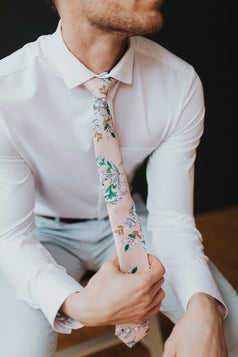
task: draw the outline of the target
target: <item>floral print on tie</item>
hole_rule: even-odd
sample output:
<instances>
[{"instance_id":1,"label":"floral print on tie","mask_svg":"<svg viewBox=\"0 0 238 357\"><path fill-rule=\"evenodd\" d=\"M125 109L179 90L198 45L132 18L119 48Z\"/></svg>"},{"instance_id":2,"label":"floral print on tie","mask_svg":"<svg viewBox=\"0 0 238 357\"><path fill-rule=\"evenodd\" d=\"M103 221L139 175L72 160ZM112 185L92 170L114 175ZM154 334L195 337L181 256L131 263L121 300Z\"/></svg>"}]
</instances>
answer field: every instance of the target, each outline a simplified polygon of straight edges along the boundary
<instances>
[{"instance_id":1,"label":"floral print on tie","mask_svg":"<svg viewBox=\"0 0 238 357\"><path fill-rule=\"evenodd\" d=\"M143 236L136 209L135 204L133 204L130 208L129 213L129 217L127 217L126 221L122 222L121 224L117 226L117 230L114 231L114 233L125 237L120 241L124 244L124 248L125 252L129 249L132 249L134 245L140 243L141 247L145 250L145 242ZM126 236L125 234L125 230L128 232ZM136 230L135 226L136 227L137 225L138 229Z\"/></svg>"},{"instance_id":2,"label":"floral print on tie","mask_svg":"<svg viewBox=\"0 0 238 357\"><path fill-rule=\"evenodd\" d=\"M121 271L126 273L133 274L144 271L149 269L148 259L145 247L145 243L135 205L132 199L121 156L120 147L107 99L108 90L114 84L116 80L112 78L94 78L83 84L93 95L93 134L97 168L98 168L100 184L107 207L116 247ZM149 331L149 320L138 323L125 324L116 326L115 334L128 346L131 347L142 338Z\"/></svg>"},{"instance_id":3,"label":"floral print on tie","mask_svg":"<svg viewBox=\"0 0 238 357\"><path fill-rule=\"evenodd\" d=\"M105 162L105 158L102 156L100 156L96 158L97 162L97 165L99 169L99 174L101 178L101 185L104 192L104 196L106 204L113 205L118 204L122 198L123 195L127 192L125 188L125 182L121 177L122 175L119 170L114 163L109 161Z\"/></svg>"}]
</instances>

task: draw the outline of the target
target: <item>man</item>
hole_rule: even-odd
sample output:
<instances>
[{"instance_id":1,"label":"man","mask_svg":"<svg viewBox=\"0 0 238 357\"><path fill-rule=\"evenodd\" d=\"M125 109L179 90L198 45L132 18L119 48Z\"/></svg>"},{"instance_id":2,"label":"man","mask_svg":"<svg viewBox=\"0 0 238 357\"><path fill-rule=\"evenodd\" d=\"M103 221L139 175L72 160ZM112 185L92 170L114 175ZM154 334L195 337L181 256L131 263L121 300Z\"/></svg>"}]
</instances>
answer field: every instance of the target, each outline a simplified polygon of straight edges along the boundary
<instances>
[{"instance_id":1,"label":"man","mask_svg":"<svg viewBox=\"0 0 238 357\"><path fill-rule=\"evenodd\" d=\"M57 332L70 333L72 328L141 321L158 313L159 309L176 324L165 345L164 357L226 357L237 356L237 321L234 317L237 295L230 285L203 253L202 239L194 224L193 211L193 173L196 148L202 135L204 111L202 87L197 75L192 67L156 44L137 35L154 32L161 28L163 22L158 1L152 0L66 0L57 0L55 4L61 20L55 34L42 37L0 62L0 206L1 218L0 229L1 303L2 311L0 355L8 357L49 357L55 354ZM138 274L124 274L120 272L107 211L99 186L92 139L91 106L92 97L83 84L94 77L105 78L114 77L117 81L108 94L108 99L120 144L123 161L129 184L137 167L148 157L147 173L148 191L147 206L149 215L139 195L133 195L148 247L151 270ZM84 289L78 282L87 269L99 270Z\"/></svg>"}]
</instances>

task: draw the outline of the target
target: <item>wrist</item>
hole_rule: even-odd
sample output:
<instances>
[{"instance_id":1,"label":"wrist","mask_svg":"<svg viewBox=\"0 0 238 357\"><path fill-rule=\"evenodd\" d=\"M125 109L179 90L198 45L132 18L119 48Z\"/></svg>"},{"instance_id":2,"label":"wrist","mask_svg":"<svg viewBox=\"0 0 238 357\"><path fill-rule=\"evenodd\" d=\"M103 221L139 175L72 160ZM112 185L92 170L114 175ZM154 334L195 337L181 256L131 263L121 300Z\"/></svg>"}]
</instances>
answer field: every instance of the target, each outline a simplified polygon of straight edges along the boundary
<instances>
[{"instance_id":1,"label":"wrist","mask_svg":"<svg viewBox=\"0 0 238 357\"><path fill-rule=\"evenodd\" d=\"M78 291L71 294L66 298L59 311L59 312L64 314L64 315L68 316L73 319L82 323L83 325L83 323L80 318L81 314L81 310L83 301L82 296L82 292Z\"/></svg>"},{"instance_id":2,"label":"wrist","mask_svg":"<svg viewBox=\"0 0 238 357\"><path fill-rule=\"evenodd\" d=\"M199 292L200 293L195 293L190 299L188 303L187 308L189 310L196 308L197 309L202 309L203 312L210 313L215 313L223 319L224 319L225 314L225 310L223 305L222 304L222 303L212 296L205 293Z\"/></svg>"}]
</instances>

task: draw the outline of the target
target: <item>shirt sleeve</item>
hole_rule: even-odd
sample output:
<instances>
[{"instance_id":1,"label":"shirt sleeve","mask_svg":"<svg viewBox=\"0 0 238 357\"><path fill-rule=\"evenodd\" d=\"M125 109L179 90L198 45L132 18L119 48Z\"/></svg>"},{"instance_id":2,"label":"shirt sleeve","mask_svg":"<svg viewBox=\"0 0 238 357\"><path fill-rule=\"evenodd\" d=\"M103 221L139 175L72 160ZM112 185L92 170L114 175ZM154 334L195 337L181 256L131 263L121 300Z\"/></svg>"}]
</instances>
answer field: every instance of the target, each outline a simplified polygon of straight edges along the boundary
<instances>
[{"instance_id":1,"label":"shirt sleeve","mask_svg":"<svg viewBox=\"0 0 238 357\"><path fill-rule=\"evenodd\" d=\"M166 269L165 277L171 286L174 293L185 312L188 302L194 293L203 292L212 296L223 304L225 311L224 319L228 315L228 310L209 268L208 263L208 257L204 254L203 239L196 227L193 212L194 168L194 163L196 155L196 150L204 129L204 101L202 83L194 70L188 81L182 107L179 114L173 131L151 155L148 160L146 176L148 185L147 208L149 212L148 217L148 228L152 233L153 245L157 255Z\"/></svg>"},{"instance_id":2,"label":"shirt sleeve","mask_svg":"<svg viewBox=\"0 0 238 357\"><path fill-rule=\"evenodd\" d=\"M72 328L79 328L83 325L75 321L61 321L56 318L57 313L65 299L72 293L84 289L81 285L66 273L65 268L57 264L51 255L35 237L33 231L35 227L34 212L34 178L31 170L26 162L17 151L12 141L7 127L0 112L0 221L0 270L14 288L16 298L24 301L34 308L42 310L51 325L57 332L70 333Z\"/></svg>"}]
</instances>

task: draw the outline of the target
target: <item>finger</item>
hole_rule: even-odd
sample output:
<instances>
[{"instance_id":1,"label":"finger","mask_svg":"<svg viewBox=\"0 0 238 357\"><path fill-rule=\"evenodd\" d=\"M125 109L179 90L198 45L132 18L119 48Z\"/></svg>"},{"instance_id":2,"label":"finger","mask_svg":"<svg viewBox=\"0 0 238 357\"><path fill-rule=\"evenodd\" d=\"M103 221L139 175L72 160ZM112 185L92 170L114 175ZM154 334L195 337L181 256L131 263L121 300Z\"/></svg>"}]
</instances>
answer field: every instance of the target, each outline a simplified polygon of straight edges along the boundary
<instances>
[{"instance_id":1,"label":"finger","mask_svg":"<svg viewBox=\"0 0 238 357\"><path fill-rule=\"evenodd\" d=\"M165 295L166 295L164 290L162 289L160 289L158 293L155 296L150 305L151 310L152 309L158 305L161 304L163 299L164 299Z\"/></svg>"},{"instance_id":2,"label":"finger","mask_svg":"<svg viewBox=\"0 0 238 357\"><path fill-rule=\"evenodd\" d=\"M142 319L143 320L147 320L154 316L158 314L160 309L161 304L159 304L152 309L146 314L144 316Z\"/></svg>"},{"instance_id":3,"label":"finger","mask_svg":"<svg viewBox=\"0 0 238 357\"><path fill-rule=\"evenodd\" d=\"M150 270L156 270L156 269L161 272L161 278L165 273L165 268L160 260L155 256L151 254L148 254L148 261L150 266Z\"/></svg>"},{"instance_id":4,"label":"finger","mask_svg":"<svg viewBox=\"0 0 238 357\"><path fill-rule=\"evenodd\" d=\"M158 258L150 254L148 254L148 258L151 268L145 272L141 273L140 274L140 275L145 277L150 284L151 285L152 285L162 278L162 277L165 273L165 269L164 267Z\"/></svg>"},{"instance_id":5,"label":"finger","mask_svg":"<svg viewBox=\"0 0 238 357\"><path fill-rule=\"evenodd\" d=\"M157 294L152 302L148 311L145 315L144 318L147 319L157 314L158 314L163 298L164 300L165 294L165 293L163 289L160 289L160 290Z\"/></svg>"},{"instance_id":6,"label":"finger","mask_svg":"<svg viewBox=\"0 0 238 357\"><path fill-rule=\"evenodd\" d=\"M152 286L149 292L149 294L152 300L153 300L156 295L157 295L163 284L165 279L164 278L163 276L160 280L153 285Z\"/></svg>"}]
</instances>

